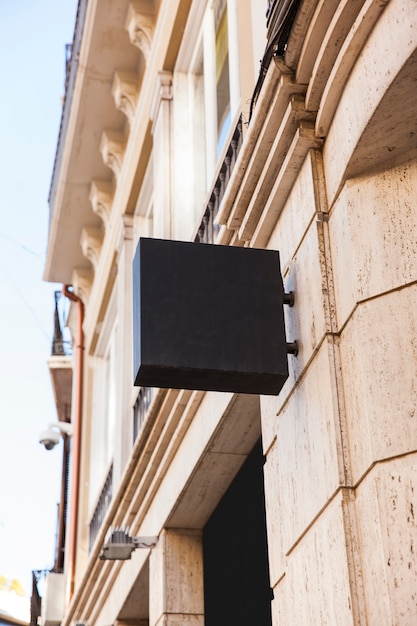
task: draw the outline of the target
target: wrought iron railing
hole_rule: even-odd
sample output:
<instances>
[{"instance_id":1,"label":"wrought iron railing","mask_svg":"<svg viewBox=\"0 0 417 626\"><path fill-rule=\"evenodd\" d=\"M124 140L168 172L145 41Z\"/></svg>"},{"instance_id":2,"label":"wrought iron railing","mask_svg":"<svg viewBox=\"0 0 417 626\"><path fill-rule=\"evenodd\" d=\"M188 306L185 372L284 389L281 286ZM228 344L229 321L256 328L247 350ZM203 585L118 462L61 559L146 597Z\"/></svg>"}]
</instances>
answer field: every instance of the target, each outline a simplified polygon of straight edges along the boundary
<instances>
[{"instance_id":1,"label":"wrought iron railing","mask_svg":"<svg viewBox=\"0 0 417 626\"><path fill-rule=\"evenodd\" d=\"M65 339L62 328L64 324L63 319L64 315L62 293L61 291L55 291L54 294L55 300L54 323L54 329L51 350L51 356L68 356L72 354L72 345L70 339Z\"/></svg>"},{"instance_id":2,"label":"wrought iron railing","mask_svg":"<svg viewBox=\"0 0 417 626\"><path fill-rule=\"evenodd\" d=\"M113 463L110 468L105 481L89 526L89 550L91 551L96 538L101 527L106 513L109 507L112 498L113 488Z\"/></svg>"},{"instance_id":3,"label":"wrought iron railing","mask_svg":"<svg viewBox=\"0 0 417 626\"><path fill-rule=\"evenodd\" d=\"M209 196L209 198L202 220L195 237L195 242L200 243L214 243L218 228L215 222L225 191L230 179L231 173L236 162L242 143L243 138L242 127L242 118L240 117L237 124L228 147Z\"/></svg>"},{"instance_id":4,"label":"wrought iron railing","mask_svg":"<svg viewBox=\"0 0 417 626\"><path fill-rule=\"evenodd\" d=\"M287 46L289 37L301 0L268 0L268 7L266 15L267 19L267 45L261 63L260 73L251 99L249 117L249 123L250 123L254 109L270 64L274 56L284 56Z\"/></svg>"},{"instance_id":5,"label":"wrought iron railing","mask_svg":"<svg viewBox=\"0 0 417 626\"><path fill-rule=\"evenodd\" d=\"M133 409L133 440L135 441L143 424L144 421L153 397L153 388L145 387L141 387Z\"/></svg>"}]
</instances>

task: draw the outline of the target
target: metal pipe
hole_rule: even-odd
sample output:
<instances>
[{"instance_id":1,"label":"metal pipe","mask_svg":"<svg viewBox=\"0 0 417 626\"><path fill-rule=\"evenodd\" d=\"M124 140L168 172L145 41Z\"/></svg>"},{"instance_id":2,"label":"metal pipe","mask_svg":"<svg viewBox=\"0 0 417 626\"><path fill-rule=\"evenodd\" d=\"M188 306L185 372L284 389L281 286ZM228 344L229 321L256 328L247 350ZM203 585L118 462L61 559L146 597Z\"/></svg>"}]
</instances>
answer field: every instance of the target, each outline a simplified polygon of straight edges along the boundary
<instances>
[{"instance_id":1,"label":"metal pipe","mask_svg":"<svg viewBox=\"0 0 417 626\"><path fill-rule=\"evenodd\" d=\"M79 485L81 450L82 417L83 389L84 346L83 337L84 306L82 300L71 291L71 285L63 285L62 293L73 302L77 304L78 310L78 318L76 344L76 382L75 401L74 424L74 432L72 442L72 478L71 499L69 531L67 573L66 596L66 604L68 605L72 597L74 590L77 540L78 513L79 509Z\"/></svg>"},{"instance_id":2,"label":"metal pipe","mask_svg":"<svg viewBox=\"0 0 417 626\"><path fill-rule=\"evenodd\" d=\"M62 469L61 471L61 501L58 510L58 531L56 545L55 563L52 571L58 573L64 573L64 564L66 529L66 525L68 502L68 471L70 452L70 440L68 436L64 434L63 439Z\"/></svg>"}]
</instances>

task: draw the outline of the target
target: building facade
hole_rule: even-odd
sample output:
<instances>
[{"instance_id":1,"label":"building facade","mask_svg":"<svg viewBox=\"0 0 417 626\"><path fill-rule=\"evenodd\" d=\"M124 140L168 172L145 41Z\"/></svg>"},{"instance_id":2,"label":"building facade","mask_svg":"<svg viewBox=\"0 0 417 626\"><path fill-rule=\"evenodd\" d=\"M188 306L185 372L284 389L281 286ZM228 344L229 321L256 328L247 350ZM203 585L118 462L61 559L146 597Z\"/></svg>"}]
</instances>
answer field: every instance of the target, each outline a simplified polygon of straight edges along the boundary
<instances>
[{"instance_id":1,"label":"building facade","mask_svg":"<svg viewBox=\"0 0 417 626\"><path fill-rule=\"evenodd\" d=\"M50 225L45 280L62 284L71 304L69 320L73 341L70 418L72 423L70 496L65 524L64 564L46 591L59 607L43 615L43 624L223 626L340 625L414 626L417 622L417 211L417 0L277 0L266 3L248 0L80 0L66 83L66 91L50 193ZM284 291L295 296L293 306L284 306L287 341L297 341L298 354L288 353L289 376L278 395L133 386L133 257L141 236L218 245L279 250ZM117 538L154 538L144 547L132 546L131 559L108 558Z\"/></svg>"}]
</instances>

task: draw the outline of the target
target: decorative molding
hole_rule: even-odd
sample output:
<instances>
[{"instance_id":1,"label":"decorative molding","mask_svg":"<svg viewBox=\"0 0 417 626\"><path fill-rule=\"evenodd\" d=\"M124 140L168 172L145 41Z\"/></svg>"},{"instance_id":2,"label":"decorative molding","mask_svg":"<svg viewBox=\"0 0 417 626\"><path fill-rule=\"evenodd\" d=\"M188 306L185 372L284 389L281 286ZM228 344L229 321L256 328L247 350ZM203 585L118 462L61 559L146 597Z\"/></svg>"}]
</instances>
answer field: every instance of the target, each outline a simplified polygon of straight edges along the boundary
<instances>
[{"instance_id":1,"label":"decorative molding","mask_svg":"<svg viewBox=\"0 0 417 626\"><path fill-rule=\"evenodd\" d=\"M154 192L153 183L153 154L151 154L148 163L142 183L140 192L134 211L134 217L140 217L152 220L153 214L153 190Z\"/></svg>"},{"instance_id":2,"label":"decorative molding","mask_svg":"<svg viewBox=\"0 0 417 626\"><path fill-rule=\"evenodd\" d=\"M80 242L82 250L84 255L92 264L95 270L96 270L100 257L101 250L103 241L103 237L102 230L98 228L86 227L82 230Z\"/></svg>"},{"instance_id":3,"label":"decorative molding","mask_svg":"<svg viewBox=\"0 0 417 626\"><path fill-rule=\"evenodd\" d=\"M93 282L93 272L91 269L87 269L75 268L73 272L72 277L71 283L74 289L74 293L82 300L85 305L87 305L89 300L92 288Z\"/></svg>"},{"instance_id":4,"label":"decorative molding","mask_svg":"<svg viewBox=\"0 0 417 626\"><path fill-rule=\"evenodd\" d=\"M172 72L166 71L159 71L155 83L155 87L151 105L150 110L150 117L154 122L158 115L159 108L162 101L171 101L173 98L172 89L173 77Z\"/></svg>"},{"instance_id":5,"label":"decorative molding","mask_svg":"<svg viewBox=\"0 0 417 626\"><path fill-rule=\"evenodd\" d=\"M137 47L142 53L147 63L150 53L154 31L154 11L152 1L141 2L137 1L130 3L125 27L128 32L131 43Z\"/></svg>"},{"instance_id":6,"label":"decorative molding","mask_svg":"<svg viewBox=\"0 0 417 626\"><path fill-rule=\"evenodd\" d=\"M129 124L132 124L134 118L138 96L138 75L131 73L116 72L113 79L112 92L116 106L120 111L124 113L128 120Z\"/></svg>"},{"instance_id":7,"label":"decorative molding","mask_svg":"<svg viewBox=\"0 0 417 626\"><path fill-rule=\"evenodd\" d=\"M122 133L110 131L103 131L100 147L100 149L104 163L112 170L118 180L121 171L126 144L124 135Z\"/></svg>"},{"instance_id":8,"label":"decorative molding","mask_svg":"<svg viewBox=\"0 0 417 626\"><path fill-rule=\"evenodd\" d=\"M93 210L101 219L106 228L110 218L110 217L114 194L114 188L113 184L107 181L97 180L93 180L91 184L89 197Z\"/></svg>"},{"instance_id":9,"label":"decorative molding","mask_svg":"<svg viewBox=\"0 0 417 626\"><path fill-rule=\"evenodd\" d=\"M130 241L133 240L133 225L134 221L132 215L124 214L121 218L119 225L119 229L118 233L116 237L116 243L115 247L117 251L119 256L126 241Z\"/></svg>"}]
</instances>

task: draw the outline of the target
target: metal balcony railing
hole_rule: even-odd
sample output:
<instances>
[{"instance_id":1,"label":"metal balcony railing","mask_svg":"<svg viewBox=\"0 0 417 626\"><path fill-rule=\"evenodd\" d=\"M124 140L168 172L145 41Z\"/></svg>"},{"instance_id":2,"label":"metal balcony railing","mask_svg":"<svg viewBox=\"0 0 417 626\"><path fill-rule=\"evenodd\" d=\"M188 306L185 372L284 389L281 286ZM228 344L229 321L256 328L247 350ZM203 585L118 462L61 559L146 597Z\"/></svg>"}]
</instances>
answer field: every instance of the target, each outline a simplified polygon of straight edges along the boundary
<instances>
[{"instance_id":1,"label":"metal balcony railing","mask_svg":"<svg viewBox=\"0 0 417 626\"><path fill-rule=\"evenodd\" d=\"M290 34L301 0L269 0L266 16L267 20L267 43L263 58L262 57L260 71L251 100L249 118L249 124L252 117L253 111L262 88L263 83L269 66L274 56L281 56L285 55Z\"/></svg>"},{"instance_id":2,"label":"metal balcony railing","mask_svg":"<svg viewBox=\"0 0 417 626\"><path fill-rule=\"evenodd\" d=\"M109 507L113 493L113 465L111 465L98 500L97 504L89 525L89 552L92 548L99 531L104 520L105 515Z\"/></svg>"},{"instance_id":3,"label":"metal balcony railing","mask_svg":"<svg viewBox=\"0 0 417 626\"><path fill-rule=\"evenodd\" d=\"M195 237L195 242L200 243L214 243L215 238L218 231L218 227L214 222L216 217L233 169L237 159L238 154L242 145L243 136L242 129L243 125L241 116L240 117L233 133L231 140L219 169L214 184L210 193L209 198L202 220Z\"/></svg>"},{"instance_id":4,"label":"metal balcony railing","mask_svg":"<svg viewBox=\"0 0 417 626\"><path fill-rule=\"evenodd\" d=\"M72 344L70 339L65 339L64 334L62 329L64 325L63 320L67 315L67 314L64 310L65 303L63 298L61 298L63 292L55 291L54 294L55 300L54 323L54 327L51 350L51 356L68 356L72 354Z\"/></svg>"},{"instance_id":5,"label":"metal balcony railing","mask_svg":"<svg viewBox=\"0 0 417 626\"><path fill-rule=\"evenodd\" d=\"M146 387L142 387L140 390L133 409L133 440L135 441L138 435L143 424L150 405L152 400L153 394L153 388Z\"/></svg>"}]
</instances>

